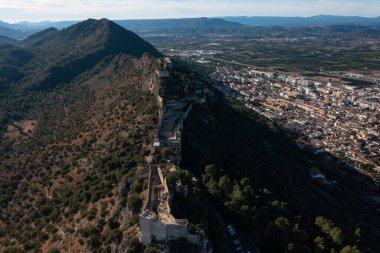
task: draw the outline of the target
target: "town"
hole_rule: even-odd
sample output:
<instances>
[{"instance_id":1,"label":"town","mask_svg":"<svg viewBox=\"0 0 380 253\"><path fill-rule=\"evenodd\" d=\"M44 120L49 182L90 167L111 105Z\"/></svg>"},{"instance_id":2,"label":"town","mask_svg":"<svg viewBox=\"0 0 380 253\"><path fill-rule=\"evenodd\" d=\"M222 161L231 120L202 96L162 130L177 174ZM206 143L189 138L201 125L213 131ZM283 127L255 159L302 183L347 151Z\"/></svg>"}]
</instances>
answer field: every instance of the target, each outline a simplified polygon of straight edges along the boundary
<instances>
[{"instance_id":1,"label":"town","mask_svg":"<svg viewBox=\"0 0 380 253\"><path fill-rule=\"evenodd\" d=\"M298 145L302 148L308 145L314 147L317 152L327 152L342 158L349 158L352 165L367 164L375 172L380 172L380 88L376 86L354 86L346 83L337 78L308 77L295 75L291 76L286 73L263 71L248 67L238 71L226 66L219 66L210 76L215 86L228 97L233 97L244 102L247 107L268 118L280 123L283 129L291 135L296 136Z\"/></svg>"}]
</instances>

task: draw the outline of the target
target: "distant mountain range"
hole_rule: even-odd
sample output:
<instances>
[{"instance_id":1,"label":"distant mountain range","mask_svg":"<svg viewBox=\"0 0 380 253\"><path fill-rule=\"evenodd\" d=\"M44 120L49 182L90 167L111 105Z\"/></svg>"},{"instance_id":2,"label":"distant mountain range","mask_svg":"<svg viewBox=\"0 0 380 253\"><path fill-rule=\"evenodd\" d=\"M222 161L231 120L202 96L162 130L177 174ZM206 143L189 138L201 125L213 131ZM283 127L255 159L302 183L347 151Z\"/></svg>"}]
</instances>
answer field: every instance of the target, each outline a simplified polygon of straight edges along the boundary
<instances>
[{"instance_id":1,"label":"distant mountain range","mask_svg":"<svg viewBox=\"0 0 380 253\"><path fill-rule=\"evenodd\" d=\"M5 36L9 38L11 38L15 40L19 40L23 39L36 32L34 29L34 31L30 31L20 30L10 28L2 26L2 23L0 23L0 35Z\"/></svg>"},{"instance_id":2,"label":"distant mountain range","mask_svg":"<svg viewBox=\"0 0 380 253\"><path fill-rule=\"evenodd\" d=\"M44 29L48 28L53 27L60 29L70 26L79 22L80 21L63 21L53 22L49 21L35 22L21 22L12 24L0 21L0 27L11 28L9 29L20 30L27 30L25 31L36 30Z\"/></svg>"},{"instance_id":3,"label":"distant mountain range","mask_svg":"<svg viewBox=\"0 0 380 253\"><path fill-rule=\"evenodd\" d=\"M138 33L155 32L160 33L191 34L204 34L208 33L227 34L243 34L252 30L253 25L257 29L260 27L281 27L286 28L303 27L346 26L376 26L380 25L380 17L372 18L352 16L335 16L321 15L310 17L226 17L218 18L195 18L173 19L128 20L115 20L116 23L128 29ZM67 21L51 22L47 21L35 23L27 22L23 22L12 24L0 21L0 34L15 40L21 40L35 33L51 27L58 29L63 29L80 21Z\"/></svg>"},{"instance_id":4,"label":"distant mountain range","mask_svg":"<svg viewBox=\"0 0 380 253\"><path fill-rule=\"evenodd\" d=\"M159 32L174 33L227 33L240 32L244 29L250 28L248 26L235 22L228 21L218 18L192 18L188 19L173 19L139 20L117 20L114 22L128 29L139 33L150 32L154 32L161 33ZM15 39L22 39L36 32L53 27L59 29L61 29L77 23L77 21L47 22L33 23L24 22L15 24L11 24L3 22L0 23L0 34Z\"/></svg>"},{"instance_id":5,"label":"distant mountain range","mask_svg":"<svg viewBox=\"0 0 380 253\"><path fill-rule=\"evenodd\" d=\"M43 30L49 28L54 27L58 29L62 29L70 26L71 25L78 23L78 21L71 21L53 22L47 21L34 23L32 22L23 22L12 24L1 21L0 22L0 35L5 36L11 38L15 40L22 40L35 33Z\"/></svg>"},{"instance_id":6,"label":"distant mountain range","mask_svg":"<svg viewBox=\"0 0 380 253\"><path fill-rule=\"evenodd\" d=\"M248 17L244 16L240 17L223 17L223 19L230 21L239 23L251 26L270 26L293 27L321 26L344 25L380 25L380 17L370 18L366 17L352 16L340 16L322 15L317 16L307 17Z\"/></svg>"},{"instance_id":7,"label":"distant mountain range","mask_svg":"<svg viewBox=\"0 0 380 253\"><path fill-rule=\"evenodd\" d=\"M120 20L114 21L122 26L137 32L152 31L158 32L162 32L193 33L222 33L226 32L230 33L239 30L243 29L248 28L247 26L237 22L228 21L220 18L192 18L188 19L168 19L146 20Z\"/></svg>"}]
</instances>

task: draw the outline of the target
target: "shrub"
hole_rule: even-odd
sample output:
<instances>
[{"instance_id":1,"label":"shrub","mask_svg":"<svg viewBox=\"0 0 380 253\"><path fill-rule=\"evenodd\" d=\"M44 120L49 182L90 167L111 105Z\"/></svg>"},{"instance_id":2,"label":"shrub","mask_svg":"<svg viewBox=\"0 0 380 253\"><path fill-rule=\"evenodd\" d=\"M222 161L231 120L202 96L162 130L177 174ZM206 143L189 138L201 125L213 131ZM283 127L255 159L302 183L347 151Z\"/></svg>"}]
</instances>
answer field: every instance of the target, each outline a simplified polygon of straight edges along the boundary
<instances>
[{"instance_id":1,"label":"shrub","mask_svg":"<svg viewBox=\"0 0 380 253\"><path fill-rule=\"evenodd\" d=\"M146 249L145 247L144 253L159 253L162 252L158 249L153 247L147 247Z\"/></svg>"},{"instance_id":2,"label":"shrub","mask_svg":"<svg viewBox=\"0 0 380 253\"><path fill-rule=\"evenodd\" d=\"M55 248L51 248L46 252L51 253L60 253L60 250L59 249L54 247Z\"/></svg>"},{"instance_id":3,"label":"shrub","mask_svg":"<svg viewBox=\"0 0 380 253\"><path fill-rule=\"evenodd\" d=\"M140 212L142 205L143 204L141 199L136 193L132 193L131 195L130 193L127 199L127 203L128 207L132 212L132 213L136 214Z\"/></svg>"}]
</instances>

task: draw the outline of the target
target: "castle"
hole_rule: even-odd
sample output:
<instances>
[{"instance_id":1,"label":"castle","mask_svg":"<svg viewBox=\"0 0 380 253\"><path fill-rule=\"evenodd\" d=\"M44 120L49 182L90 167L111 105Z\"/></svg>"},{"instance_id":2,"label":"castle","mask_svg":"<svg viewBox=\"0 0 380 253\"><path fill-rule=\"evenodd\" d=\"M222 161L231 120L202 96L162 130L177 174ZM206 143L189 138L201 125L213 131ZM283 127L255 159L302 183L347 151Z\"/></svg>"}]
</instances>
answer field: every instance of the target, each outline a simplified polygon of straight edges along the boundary
<instances>
[{"instance_id":1,"label":"castle","mask_svg":"<svg viewBox=\"0 0 380 253\"><path fill-rule=\"evenodd\" d=\"M195 245L200 249L199 252L211 252L209 242L205 234L201 232L194 234L190 232L188 227L189 223L187 219L178 219L173 216L170 204L175 193L176 189L170 191L167 183L165 173L176 170L175 164L179 164L181 157L181 134L183 127L183 122L191 110L194 103L201 103L205 101L204 97L191 96L164 104L162 99L158 94L158 102L160 110L160 124L158 138L152 145L152 155L161 150L161 146L165 146L170 148L172 153L171 162L165 164L163 168L157 165L152 161L149 172L149 176L148 193L144 207L144 211L140 214L139 221L141 233L141 242L147 245L156 245L167 250L167 243L181 239L187 240L190 244ZM170 71L174 68L170 58L167 57L162 60L162 67L157 74L160 78L168 76L166 75L162 76L160 71ZM205 95L202 90L201 95Z\"/></svg>"},{"instance_id":2,"label":"castle","mask_svg":"<svg viewBox=\"0 0 380 253\"><path fill-rule=\"evenodd\" d=\"M188 229L188 225L189 223L187 219L177 219L172 214L169 202L170 202L173 196L174 192L169 192L167 183L160 167L151 167L149 178L148 200L145 205L145 210L141 213L140 217L141 241L145 244L151 245L152 244L164 244L172 240L185 239L192 244L196 245L205 250L208 248L208 239L202 234L191 234Z\"/></svg>"}]
</instances>

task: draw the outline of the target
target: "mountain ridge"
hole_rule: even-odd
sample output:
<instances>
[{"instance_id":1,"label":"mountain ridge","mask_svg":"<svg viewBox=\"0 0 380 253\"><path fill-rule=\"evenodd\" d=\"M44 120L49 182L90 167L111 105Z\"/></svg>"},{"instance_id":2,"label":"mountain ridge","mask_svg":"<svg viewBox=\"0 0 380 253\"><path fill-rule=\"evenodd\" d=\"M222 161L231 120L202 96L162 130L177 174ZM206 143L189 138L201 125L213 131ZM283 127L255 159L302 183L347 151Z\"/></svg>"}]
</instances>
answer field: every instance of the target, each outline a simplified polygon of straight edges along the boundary
<instances>
[{"instance_id":1,"label":"mountain ridge","mask_svg":"<svg viewBox=\"0 0 380 253\"><path fill-rule=\"evenodd\" d=\"M105 19L99 20L89 19L61 30L50 28L34 35L19 43L19 46L26 49L30 48L41 51L39 55L36 59L37 62L44 62L45 70L37 72L38 78L31 82L34 88L41 89L50 88L62 83L69 82L79 74L87 71L96 66L96 64L106 57L121 54L126 54L132 57L141 57L147 53L158 58L161 54L150 44L134 33L125 29L113 22Z\"/></svg>"},{"instance_id":2,"label":"mountain ridge","mask_svg":"<svg viewBox=\"0 0 380 253\"><path fill-rule=\"evenodd\" d=\"M294 27L323 26L340 25L380 25L380 17L371 17L349 16L325 15L316 15L318 16L302 17L292 17L270 16L240 16L222 17L223 19L228 20L234 22L238 22L246 25L253 26L271 26Z\"/></svg>"},{"instance_id":3,"label":"mountain ridge","mask_svg":"<svg viewBox=\"0 0 380 253\"><path fill-rule=\"evenodd\" d=\"M155 32L159 33L196 34L201 35L207 33L236 34L249 32L256 33L251 27L280 27L287 28L320 27L337 26L341 25L345 26L349 25L366 26L371 27L380 25L380 17L368 18L370 17L350 16L318 15L320 16L301 17L251 16L253 17L243 16L210 17L190 18L154 19L128 19L114 20L114 22L126 28L138 33ZM4 22L0 24L0 34L18 40L27 38L30 35L48 28L53 27L60 29L64 29L72 25L80 23L80 21L58 21L56 22L44 21L35 23L29 22L22 22L11 24Z\"/></svg>"},{"instance_id":4,"label":"mountain ridge","mask_svg":"<svg viewBox=\"0 0 380 253\"><path fill-rule=\"evenodd\" d=\"M117 19L113 21L119 24L129 23L133 26L141 26L145 23L155 22L158 23L170 23L194 21L220 21L224 22L228 21L232 23L237 22L241 24L252 25L252 21L258 21L257 25L264 25L269 26L273 25L272 22L280 22L286 23L286 22L302 20L304 22L310 21L317 22L315 21L330 23L330 25L339 24L360 24L364 25L375 24L380 24L380 16L376 17L351 16L331 15L325 15L321 14L321 15L303 17L299 16L231 16L209 17L179 18L146 19ZM68 20L66 21L52 21L30 22L26 21L14 23L11 23L0 21L0 27L4 27L16 30L26 30L45 29L51 27L56 27L58 30L72 25L82 21L72 21ZM247 21L251 20L251 22Z\"/></svg>"},{"instance_id":5,"label":"mountain ridge","mask_svg":"<svg viewBox=\"0 0 380 253\"><path fill-rule=\"evenodd\" d=\"M6 36L0 35L0 45L9 44L15 44L16 42L17 41L13 39Z\"/></svg>"},{"instance_id":6,"label":"mountain ridge","mask_svg":"<svg viewBox=\"0 0 380 253\"><path fill-rule=\"evenodd\" d=\"M93 19L89 19L61 30L50 28L41 32L35 36L30 37L21 42L21 45L26 46L35 46L47 48L51 50L59 48L62 44L67 48L74 50L85 46L87 51L92 47L97 48L102 48L108 50L108 53L126 53L138 57L142 55L143 53L148 52L155 56L159 55L158 51L151 45L132 32L123 28L115 23L106 19L97 20ZM34 41L35 37L40 38L43 37L43 40Z\"/></svg>"}]
</instances>

